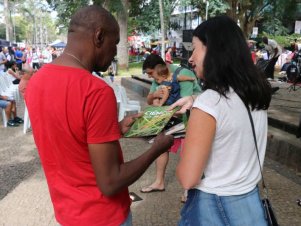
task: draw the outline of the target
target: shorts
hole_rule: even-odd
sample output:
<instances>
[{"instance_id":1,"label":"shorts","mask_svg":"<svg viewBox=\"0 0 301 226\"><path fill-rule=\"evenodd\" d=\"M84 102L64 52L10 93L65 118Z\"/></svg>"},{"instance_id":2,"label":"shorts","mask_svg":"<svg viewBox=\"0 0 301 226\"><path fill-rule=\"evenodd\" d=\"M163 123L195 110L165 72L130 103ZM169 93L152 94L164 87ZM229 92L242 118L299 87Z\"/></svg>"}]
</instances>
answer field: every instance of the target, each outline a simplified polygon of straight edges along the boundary
<instances>
[{"instance_id":1,"label":"shorts","mask_svg":"<svg viewBox=\"0 0 301 226\"><path fill-rule=\"evenodd\" d=\"M245 194L228 196L219 196L214 194L210 194L196 189L192 189L188 191L188 198L184 206L181 211L181 217L178 226L187 226L191 225L206 226L210 225L221 226L236 226L240 225L247 226L267 226L267 222L265 218L264 210L260 198L258 189L256 186L253 190Z\"/></svg>"},{"instance_id":2,"label":"shorts","mask_svg":"<svg viewBox=\"0 0 301 226\"><path fill-rule=\"evenodd\" d=\"M174 144L172 146L169 150L169 152L171 152L175 154L177 154L178 150L181 150L183 148L184 142L185 139L183 138L175 138L174 140Z\"/></svg>"},{"instance_id":3,"label":"shorts","mask_svg":"<svg viewBox=\"0 0 301 226\"><path fill-rule=\"evenodd\" d=\"M0 108L1 108L5 109L9 104L9 101L4 100L0 100Z\"/></svg>"}]
</instances>

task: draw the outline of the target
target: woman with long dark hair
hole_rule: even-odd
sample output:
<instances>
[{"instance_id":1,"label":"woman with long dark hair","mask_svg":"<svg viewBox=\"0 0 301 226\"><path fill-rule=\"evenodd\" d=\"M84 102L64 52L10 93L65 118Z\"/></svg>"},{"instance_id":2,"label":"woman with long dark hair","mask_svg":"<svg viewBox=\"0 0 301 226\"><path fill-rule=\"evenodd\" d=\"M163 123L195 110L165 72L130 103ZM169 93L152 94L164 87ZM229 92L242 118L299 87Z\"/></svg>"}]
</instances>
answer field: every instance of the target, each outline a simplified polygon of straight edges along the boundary
<instances>
[{"instance_id":1,"label":"woman with long dark hair","mask_svg":"<svg viewBox=\"0 0 301 226\"><path fill-rule=\"evenodd\" d=\"M263 75L259 73L252 61L251 54L241 30L233 20L226 16L218 16L204 22L193 31L193 53L189 60L197 76L204 81L204 92L197 97L193 103L187 128L186 137L182 156L177 168L177 177L184 189L188 189L188 199L181 212L181 219L178 225L229 225L260 226L267 225L257 185L261 178L259 163L257 156L252 130L247 108L250 109L254 122L259 153L260 163L263 164L267 139L267 112L271 99L271 87ZM172 106L183 105L184 100L180 100Z\"/></svg>"}]
</instances>

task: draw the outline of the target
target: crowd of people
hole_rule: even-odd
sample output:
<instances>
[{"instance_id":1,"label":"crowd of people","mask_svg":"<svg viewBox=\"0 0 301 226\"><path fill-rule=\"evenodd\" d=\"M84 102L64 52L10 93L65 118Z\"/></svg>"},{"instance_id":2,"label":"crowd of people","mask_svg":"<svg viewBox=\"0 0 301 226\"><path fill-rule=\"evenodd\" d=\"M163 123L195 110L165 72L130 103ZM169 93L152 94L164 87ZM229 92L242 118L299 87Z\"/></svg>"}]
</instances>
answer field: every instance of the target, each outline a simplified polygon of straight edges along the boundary
<instances>
[{"instance_id":1,"label":"crowd of people","mask_svg":"<svg viewBox=\"0 0 301 226\"><path fill-rule=\"evenodd\" d=\"M5 77L11 82L11 86L15 88L19 89L19 93L23 96L26 89L27 84L33 73L39 69L42 66L51 62L60 55L62 51L49 46L41 50L36 48L4 47L0 46L0 76ZM6 125L9 127L14 127L18 126L23 123L23 119L17 116L16 97L11 92L7 92L4 88L3 84L2 84L0 99L0 107L5 110L7 122Z\"/></svg>"}]
</instances>

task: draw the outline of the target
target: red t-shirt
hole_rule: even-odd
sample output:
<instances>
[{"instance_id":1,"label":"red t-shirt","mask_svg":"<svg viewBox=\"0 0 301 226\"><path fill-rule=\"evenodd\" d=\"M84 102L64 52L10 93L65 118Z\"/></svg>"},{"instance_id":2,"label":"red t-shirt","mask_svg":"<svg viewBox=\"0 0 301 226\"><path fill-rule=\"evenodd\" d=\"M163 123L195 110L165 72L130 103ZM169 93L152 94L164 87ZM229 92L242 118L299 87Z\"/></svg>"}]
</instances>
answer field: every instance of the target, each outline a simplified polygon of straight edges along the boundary
<instances>
[{"instance_id":1,"label":"red t-shirt","mask_svg":"<svg viewBox=\"0 0 301 226\"><path fill-rule=\"evenodd\" d=\"M25 96L33 131L34 138L37 146L46 177L57 221L63 225L107 225L119 225L125 221L130 209L130 200L127 188L114 196L106 197L99 190L89 156L88 143L101 143L115 141L120 138L120 131L117 119L117 110L116 99L112 88L100 79L93 76L86 70L58 65L48 64L34 74L28 84ZM120 152L120 164L124 161L120 147Z\"/></svg>"}]
</instances>

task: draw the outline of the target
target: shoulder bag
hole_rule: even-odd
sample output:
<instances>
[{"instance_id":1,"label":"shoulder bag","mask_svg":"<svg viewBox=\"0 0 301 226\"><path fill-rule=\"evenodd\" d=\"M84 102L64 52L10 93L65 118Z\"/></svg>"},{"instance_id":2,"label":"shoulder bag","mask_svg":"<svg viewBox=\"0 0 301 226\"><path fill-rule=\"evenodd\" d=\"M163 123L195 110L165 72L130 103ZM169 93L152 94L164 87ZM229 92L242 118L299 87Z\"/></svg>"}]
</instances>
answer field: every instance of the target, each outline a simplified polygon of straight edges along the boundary
<instances>
[{"instance_id":1,"label":"shoulder bag","mask_svg":"<svg viewBox=\"0 0 301 226\"><path fill-rule=\"evenodd\" d=\"M262 202L264 209L265 215L268 225L269 226L279 226L278 222L277 221L276 216L273 209L270 201L268 197L268 190L265 184L263 175L262 168L260 162L259 153L258 149L256 136L254 126L254 124L251 113L249 108L247 106L247 109L251 125L254 139L256 148L257 156L259 164L261 174L262 178L262 185L264 193L264 199L263 197Z\"/></svg>"}]
</instances>

